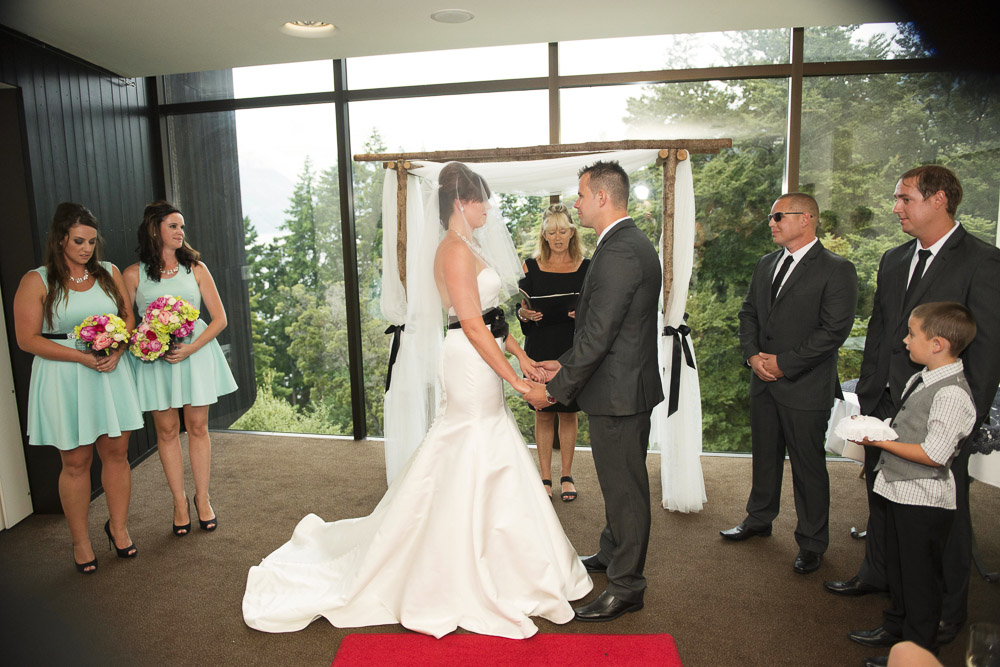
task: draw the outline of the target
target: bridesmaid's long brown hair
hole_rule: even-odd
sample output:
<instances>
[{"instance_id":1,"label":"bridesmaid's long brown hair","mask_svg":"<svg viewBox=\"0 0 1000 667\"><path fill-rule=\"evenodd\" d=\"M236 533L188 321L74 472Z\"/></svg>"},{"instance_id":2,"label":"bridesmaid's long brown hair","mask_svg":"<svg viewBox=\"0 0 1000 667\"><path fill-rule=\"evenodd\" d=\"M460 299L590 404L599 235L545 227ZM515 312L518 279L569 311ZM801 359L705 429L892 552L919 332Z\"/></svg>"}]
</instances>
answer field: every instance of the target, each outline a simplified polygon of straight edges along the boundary
<instances>
[{"instance_id":1,"label":"bridesmaid's long brown hair","mask_svg":"<svg viewBox=\"0 0 1000 667\"><path fill-rule=\"evenodd\" d=\"M63 202L58 205L49 230L46 242L44 263L47 273L47 293L43 303L45 323L51 328L54 308L57 301L61 299L68 303L69 291L66 285L71 277L63 253L64 244L67 240L72 227L78 224L98 230L94 252L86 265L87 270L97 283L116 305L119 317L126 317L125 301L114 282L113 277L101 264L104 243L98 229L97 219L90 210L80 204L69 202Z\"/></svg>"}]
</instances>

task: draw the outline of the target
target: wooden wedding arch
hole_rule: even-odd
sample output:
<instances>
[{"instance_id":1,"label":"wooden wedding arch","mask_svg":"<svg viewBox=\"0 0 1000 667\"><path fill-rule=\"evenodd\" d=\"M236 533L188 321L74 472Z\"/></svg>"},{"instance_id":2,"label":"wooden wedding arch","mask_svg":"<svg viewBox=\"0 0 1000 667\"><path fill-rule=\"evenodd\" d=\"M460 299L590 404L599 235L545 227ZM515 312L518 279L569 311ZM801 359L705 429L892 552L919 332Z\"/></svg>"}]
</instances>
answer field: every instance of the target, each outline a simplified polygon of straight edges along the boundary
<instances>
[{"instance_id":1,"label":"wooden wedding arch","mask_svg":"<svg viewBox=\"0 0 1000 667\"><path fill-rule=\"evenodd\" d=\"M663 279L663 307L665 311L673 280L674 196L677 163L687 159L690 154L717 154L722 148L732 148L732 139L643 140L629 140L610 142L593 142L573 144L554 144L524 147L403 153L356 154L354 160L360 162L383 161L383 167L397 171L397 265L402 286L406 290L406 256L407 238L406 215L407 193L407 172L419 167L410 161L423 160L437 162L459 161L469 163L530 161L606 153L614 151L658 149L656 164L663 166L663 189L662 255L664 264Z\"/></svg>"}]
</instances>

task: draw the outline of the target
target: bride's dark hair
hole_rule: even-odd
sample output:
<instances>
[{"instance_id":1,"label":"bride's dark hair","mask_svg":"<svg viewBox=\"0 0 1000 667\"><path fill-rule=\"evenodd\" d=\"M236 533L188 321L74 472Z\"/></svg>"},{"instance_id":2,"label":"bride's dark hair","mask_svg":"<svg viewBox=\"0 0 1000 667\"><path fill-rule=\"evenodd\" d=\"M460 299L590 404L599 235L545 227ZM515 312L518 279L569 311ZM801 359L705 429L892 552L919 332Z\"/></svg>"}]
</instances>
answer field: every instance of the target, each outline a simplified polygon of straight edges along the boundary
<instances>
[{"instance_id":1,"label":"bride's dark hair","mask_svg":"<svg viewBox=\"0 0 1000 667\"><path fill-rule=\"evenodd\" d=\"M457 162L449 162L441 171L439 175L439 215L442 226L447 229L449 219L453 210L453 202L456 198L464 202L480 202L491 196L491 191L483 177L470 169L465 164Z\"/></svg>"}]
</instances>

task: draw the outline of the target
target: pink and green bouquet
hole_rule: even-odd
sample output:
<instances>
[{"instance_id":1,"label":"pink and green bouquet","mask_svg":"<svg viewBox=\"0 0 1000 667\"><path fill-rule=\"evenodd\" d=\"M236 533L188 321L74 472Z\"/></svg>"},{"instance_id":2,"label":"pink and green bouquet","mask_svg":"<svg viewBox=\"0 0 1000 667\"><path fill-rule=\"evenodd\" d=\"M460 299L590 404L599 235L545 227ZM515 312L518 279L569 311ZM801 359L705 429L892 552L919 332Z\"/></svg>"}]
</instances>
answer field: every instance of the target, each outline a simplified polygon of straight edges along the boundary
<instances>
[{"instance_id":1,"label":"pink and green bouquet","mask_svg":"<svg viewBox=\"0 0 1000 667\"><path fill-rule=\"evenodd\" d=\"M134 356L144 361L154 361L167 352L169 348L170 339L169 334L159 332L150 327L149 323L143 321L132 334L130 349Z\"/></svg>"},{"instance_id":2,"label":"pink and green bouquet","mask_svg":"<svg viewBox=\"0 0 1000 667\"><path fill-rule=\"evenodd\" d=\"M127 344L129 337L128 329L123 319L113 314L91 315L74 328L74 335L79 344L94 355L108 355Z\"/></svg>"},{"instance_id":3,"label":"pink and green bouquet","mask_svg":"<svg viewBox=\"0 0 1000 667\"><path fill-rule=\"evenodd\" d=\"M171 343L190 336L201 312L181 297L163 296L151 302L144 313L141 323L133 333L131 341L131 349L134 355L142 360L153 361L167 352Z\"/></svg>"}]
</instances>

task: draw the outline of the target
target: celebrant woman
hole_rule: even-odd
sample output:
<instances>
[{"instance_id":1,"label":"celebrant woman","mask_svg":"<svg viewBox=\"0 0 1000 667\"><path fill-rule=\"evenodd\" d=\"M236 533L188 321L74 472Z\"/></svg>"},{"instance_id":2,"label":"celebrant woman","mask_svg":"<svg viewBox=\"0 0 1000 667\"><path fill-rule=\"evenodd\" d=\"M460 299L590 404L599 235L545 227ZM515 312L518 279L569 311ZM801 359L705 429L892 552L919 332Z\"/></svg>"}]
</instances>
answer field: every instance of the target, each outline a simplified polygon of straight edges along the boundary
<instances>
[{"instance_id":1,"label":"celebrant woman","mask_svg":"<svg viewBox=\"0 0 1000 667\"><path fill-rule=\"evenodd\" d=\"M217 402L218 397L235 391L238 387L216 338L227 326L226 313L211 273L185 238L185 221L182 212L168 202L162 201L146 206L138 232L140 262L126 268L124 278L129 296L134 297L140 318L144 317L150 304L164 296L183 298L199 311L204 305L211 317L210 325L198 318L191 334L186 339L173 341L164 355L154 361L134 360L141 410L152 412L160 458L173 499L172 532L179 537L190 533L192 523L189 504L185 489L183 458L179 439L180 421L179 410L183 410L194 488L194 505L201 530L212 531L220 524L210 499L211 444L208 428L209 406Z\"/></svg>"},{"instance_id":2,"label":"celebrant woman","mask_svg":"<svg viewBox=\"0 0 1000 667\"><path fill-rule=\"evenodd\" d=\"M566 206L554 203L545 210L540 227L536 252L523 265L525 276L519 283L522 293L533 298L530 308L526 297L519 305L517 313L525 339L525 351L532 358L540 361L557 359L572 347L574 334L575 296L580 292L590 261L584 257L578 231ZM576 500L577 492L571 472L578 428L577 414L579 406L556 403L535 413L535 437L542 481L548 495L552 493L551 461L557 421L561 460L560 498L564 503ZM558 301L560 306L549 308L542 305L548 301Z\"/></svg>"},{"instance_id":3,"label":"celebrant woman","mask_svg":"<svg viewBox=\"0 0 1000 667\"><path fill-rule=\"evenodd\" d=\"M14 297L14 323L18 347L34 356L29 389L27 430L30 445L50 445L58 448L62 463L59 479L59 496L72 538L74 562L79 573L93 574L99 566L89 537L88 520L91 491L91 466L95 447L102 462L101 480L110 516L103 529L120 558L134 558L138 551L126 527L132 481L127 454L130 432L143 426L131 365L120 360L127 344L127 334L134 322L120 271L113 264L101 261L103 243L95 216L79 203L61 203L57 208L46 239L44 265L25 274ZM82 339L76 335L87 318L101 318L101 333L92 325ZM119 317L117 329L109 316Z\"/></svg>"},{"instance_id":4,"label":"celebrant woman","mask_svg":"<svg viewBox=\"0 0 1000 667\"><path fill-rule=\"evenodd\" d=\"M484 180L464 165L450 162L441 169L436 190L427 205L446 231L438 244L439 230L429 214L424 239L417 240L417 279L409 284L414 329L433 327L440 321L442 304L448 311L449 323L438 368L443 385L437 416L427 434L370 516L327 523L312 513L299 522L291 539L250 570L242 607L246 624L266 632L296 632L321 616L339 628L399 623L412 630L440 637L460 627L476 633L521 639L538 631L530 617L539 616L563 624L575 617L569 601L583 597L593 585L537 480L537 471L502 394L505 381L522 395L530 389L504 357L504 348L518 359L522 369L534 373L534 363L507 334L499 299L515 293L521 265Z\"/></svg>"}]
</instances>

